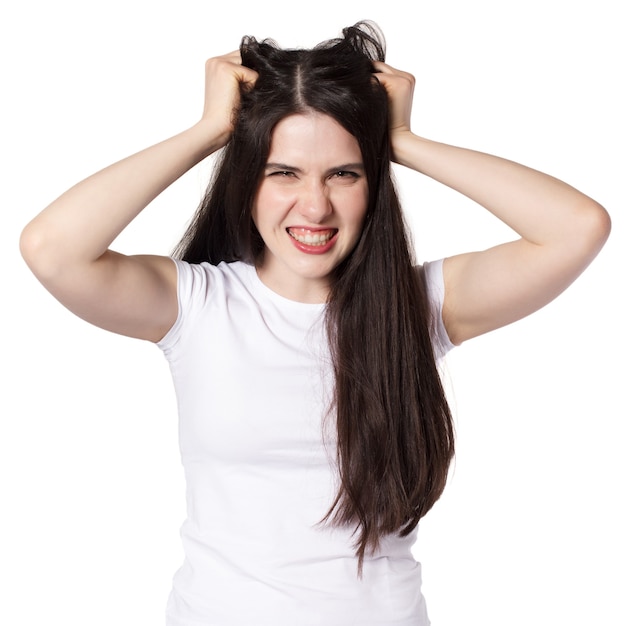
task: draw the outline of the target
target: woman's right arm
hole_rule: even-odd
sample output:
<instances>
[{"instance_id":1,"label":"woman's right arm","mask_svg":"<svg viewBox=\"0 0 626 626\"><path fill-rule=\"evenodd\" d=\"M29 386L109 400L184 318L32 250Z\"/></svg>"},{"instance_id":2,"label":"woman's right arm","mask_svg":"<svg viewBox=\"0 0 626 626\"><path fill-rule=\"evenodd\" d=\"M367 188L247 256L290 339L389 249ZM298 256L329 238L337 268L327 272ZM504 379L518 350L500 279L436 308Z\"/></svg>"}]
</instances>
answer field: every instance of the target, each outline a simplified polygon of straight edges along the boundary
<instances>
[{"instance_id":1,"label":"woman's right arm","mask_svg":"<svg viewBox=\"0 0 626 626\"><path fill-rule=\"evenodd\" d=\"M64 306L91 323L117 333L153 341L161 339L174 322L177 315L176 270L170 258L157 256L127 256L109 250L110 243L153 199L188 170L210 154L226 144L232 131L233 110L238 106L239 84L253 85L257 74L241 65L239 52L207 60L205 104L201 120L184 132L118 162L89 177L68 190L33 219L23 230L20 242L22 255L32 271L42 283Z\"/></svg>"}]
</instances>

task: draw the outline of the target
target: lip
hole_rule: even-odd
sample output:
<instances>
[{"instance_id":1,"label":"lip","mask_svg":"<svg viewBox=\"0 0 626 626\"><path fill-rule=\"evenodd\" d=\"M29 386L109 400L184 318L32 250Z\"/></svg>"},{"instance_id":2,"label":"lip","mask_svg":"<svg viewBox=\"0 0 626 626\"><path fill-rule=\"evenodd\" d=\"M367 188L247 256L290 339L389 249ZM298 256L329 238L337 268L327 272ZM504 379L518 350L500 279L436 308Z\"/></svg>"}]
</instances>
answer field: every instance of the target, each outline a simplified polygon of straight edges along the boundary
<instances>
[{"instance_id":1,"label":"lip","mask_svg":"<svg viewBox=\"0 0 626 626\"><path fill-rule=\"evenodd\" d=\"M326 253L334 246L337 240L338 228L318 227L313 228L304 226L294 226L286 229L287 235L296 249L307 254L315 254L317 255ZM290 231L305 231L312 234L331 231L333 233L329 240L324 245L314 245L301 242L291 235Z\"/></svg>"}]
</instances>

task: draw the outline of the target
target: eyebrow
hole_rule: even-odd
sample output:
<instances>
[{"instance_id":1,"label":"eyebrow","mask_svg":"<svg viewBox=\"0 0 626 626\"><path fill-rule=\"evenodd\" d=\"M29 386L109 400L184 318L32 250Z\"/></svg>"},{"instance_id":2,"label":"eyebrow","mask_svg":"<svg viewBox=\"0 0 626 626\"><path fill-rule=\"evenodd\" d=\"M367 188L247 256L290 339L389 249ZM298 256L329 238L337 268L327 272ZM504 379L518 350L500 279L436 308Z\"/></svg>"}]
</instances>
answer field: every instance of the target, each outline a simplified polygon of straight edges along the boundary
<instances>
[{"instance_id":1,"label":"eyebrow","mask_svg":"<svg viewBox=\"0 0 626 626\"><path fill-rule=\"evenodd\" d=\"M297 173L303 173L302 169L295 166L282 163L268 162L265 167L265 170L286 171L291 171ZM356 170L365 171L364 163L360 162L341 164L328 169L326 173L348 170Z\"/></svg>"}]
</instances>

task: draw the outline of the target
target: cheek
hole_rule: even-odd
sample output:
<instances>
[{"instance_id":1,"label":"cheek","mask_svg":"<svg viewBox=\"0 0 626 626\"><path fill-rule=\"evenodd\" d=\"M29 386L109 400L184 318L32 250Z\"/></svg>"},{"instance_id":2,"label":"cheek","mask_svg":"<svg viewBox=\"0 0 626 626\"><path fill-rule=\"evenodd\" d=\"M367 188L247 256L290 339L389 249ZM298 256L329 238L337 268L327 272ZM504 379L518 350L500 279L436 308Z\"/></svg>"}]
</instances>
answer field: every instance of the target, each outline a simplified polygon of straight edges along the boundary
<instances>
[{"instance_id":1,"label":"cheek","mask_svg":"<svg viewBox=\"0 0 626 626\"><path fill-rule=\"evenodd\" d=\"M275 220L279 220L285 211L286 207L289 207L292 199L290 194L271 185L265 185L262 183L257 192L253 205L251 213L253 220L258 229L260 224L271 222Z\"/></svg>"},{"instance_id":2,"label":"cheek","mask_svg":"<svg viewBox=\"0 0 626 626\"><path fill-rule=\"evenodd\" d=\"M268 196L267 190L261 185L256 195L252 206L251 215L252 221L259 231L263 226L263 222L267 220L268 214L268 206L271 206Z\"/></svg>"},{"instance_id":3,"label":"cheek","mask_svg":"<svg viewBox=\"0 0 626 626\"><path fill-rule=\"evenodd\" d=\"M361 229L364 223L369 201L369 195L367 189L366 189L352 197L351 210L351 220Z\"/></svg>"}]
</instances>

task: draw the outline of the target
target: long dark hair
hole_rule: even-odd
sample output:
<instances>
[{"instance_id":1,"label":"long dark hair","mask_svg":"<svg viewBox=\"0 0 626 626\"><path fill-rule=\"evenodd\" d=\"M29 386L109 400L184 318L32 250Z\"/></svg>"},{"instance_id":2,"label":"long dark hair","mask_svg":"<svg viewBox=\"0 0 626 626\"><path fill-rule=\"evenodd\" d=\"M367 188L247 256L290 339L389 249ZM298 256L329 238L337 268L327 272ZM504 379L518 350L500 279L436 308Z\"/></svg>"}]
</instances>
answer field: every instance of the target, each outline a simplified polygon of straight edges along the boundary
<instances>
[{"instance_id":1,"label":"long dark hair","mask_svg":"<svg viewBox=\"0 0 626 626\"><path fill-rule=\"evenodd\" d=\"M373 553L386 534L408 535L443 492L454 451L452 419L436 365L430 331L430 311L422 272L416 266L391 172L387 92L374 76L373 61L385 59L384 38L372 23L362 22L343 30L343 37L324 42L312 49L281 49L273 41L244 37L240 48L243 64L260 74L252 91L243 89L234 131L222 154L205 198L174 254L191 263L241 260L259 265L265 246L252 221L251 210L269 152L272 132L278 122L289 115L314 111L331 116L359 141L368 183L369 201L363 231L354 250L335 271L325 312L335 376L333 408L336 415L339 490L323 522L355 527L355 547L361 569L365 555Z\"/></svg>"}]
</instances>

